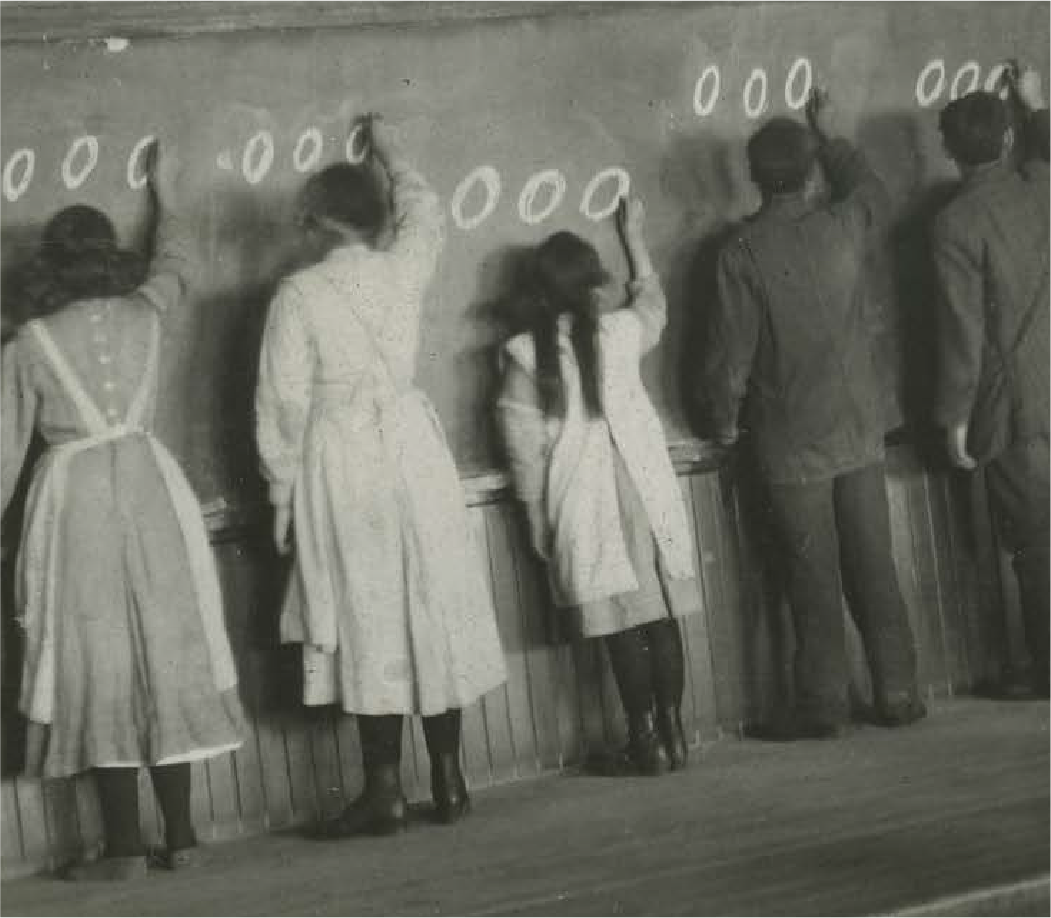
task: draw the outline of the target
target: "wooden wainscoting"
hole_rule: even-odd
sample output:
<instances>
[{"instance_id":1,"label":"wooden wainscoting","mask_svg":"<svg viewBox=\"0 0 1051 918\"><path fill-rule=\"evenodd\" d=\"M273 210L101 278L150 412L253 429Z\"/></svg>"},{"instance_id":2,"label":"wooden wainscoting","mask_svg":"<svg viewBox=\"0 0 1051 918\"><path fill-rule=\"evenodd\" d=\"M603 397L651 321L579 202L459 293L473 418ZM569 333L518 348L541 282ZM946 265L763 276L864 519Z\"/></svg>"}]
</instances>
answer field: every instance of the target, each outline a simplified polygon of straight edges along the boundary
<instances>
[{"instance_id":1,"label":"wooden wainscoting","mask_svg":"<svg viewBox=\"0 0 1051 918\"><path fill-rule=\"evenodd\" d=\"M334 812L361 786L358 739L353 721L330 709L304 709L299 703L299 649L278 645L277 614L285 570L270 550L265 519L251 513L228 517L213 535L224 590L228 626L240 670L242 694L252 727L242 750L194 766L193 803L196 826L202 841L216 841L300 824ZM578 766L590 745L623 739L622 719L615 688L600 642L570 642L549 604L543 570L529 550L517 509L500 474L467 481L472 532L487 569L509 667L509 681L463 713L463 751L468 781L475 789ZM762 715L790 689L791 620L768 564L767 534L749 523L748 488L739 465L716 454L675 450L683 494L689 506L704 609L682 623L688 663L684 723L694 744L737 735L743 722ZM1003 582L1003 557L991 533L981 492L970 503L967 479L925 469L910 446L896 446L889 452L888 483L896 562L917 641L922 690L934 696L964 691L1024 656L1018 610ZM11 776L3 780L2 864L5 878L50 868L102 839L98 806L90 779L40 781ZM424 800L429 794L427 757L419 719L413 719L404 739L403 776L409 797ZM160 822L145 770L140 777L143 825L149 838L159 838ZM850 647L859 698L869 691L859 640L852 631ZM5 704L5 742L19 742L10 699ZM9 630L4 665L15 664Z\"/></svg>"}]
</instances>

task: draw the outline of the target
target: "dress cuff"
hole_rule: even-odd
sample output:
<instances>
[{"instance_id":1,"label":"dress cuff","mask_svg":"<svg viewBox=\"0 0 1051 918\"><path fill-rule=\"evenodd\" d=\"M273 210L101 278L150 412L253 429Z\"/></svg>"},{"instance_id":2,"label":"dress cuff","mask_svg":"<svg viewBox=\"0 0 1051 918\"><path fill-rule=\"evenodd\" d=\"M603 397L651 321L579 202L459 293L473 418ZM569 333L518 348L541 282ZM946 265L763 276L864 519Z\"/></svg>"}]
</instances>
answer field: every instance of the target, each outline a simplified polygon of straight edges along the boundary
<instances>
[{"instance_id":1,"label":"dress cuff","mask_svg":"<svg viewBox=\"0 0 1051 918\"><path fill-rule=\"evenodd\" d=\"M292 495L292 484L287 482L271 482L269 486L269 496L270 502L273 506L278 507L286 506L291 503Z\"/></svg>"}]
</instances>

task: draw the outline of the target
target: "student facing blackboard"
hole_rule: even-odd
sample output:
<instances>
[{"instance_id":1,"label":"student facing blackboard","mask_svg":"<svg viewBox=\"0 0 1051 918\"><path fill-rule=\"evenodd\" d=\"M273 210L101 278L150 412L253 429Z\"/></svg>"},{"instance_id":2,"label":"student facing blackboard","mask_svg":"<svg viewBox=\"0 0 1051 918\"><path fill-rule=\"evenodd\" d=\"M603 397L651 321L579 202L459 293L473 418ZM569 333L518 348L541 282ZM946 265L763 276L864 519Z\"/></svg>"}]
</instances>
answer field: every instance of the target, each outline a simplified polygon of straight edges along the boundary
<instances>
[{"instance_id":1,"label":"student facing blackboard","mask_svg":"<svg viewBox=\"0 0 1051 918\"><path fill-rule=\"evenodd\" d=\"M149 190L157 210L156 253L146 270L134 255L117 249L113 225L102 211L81 204L66 208L49 220L30 273L38 314L4 347L2 371L2 499L6 511L34 430L48 446L34 469L16 570L16 606L26 639L20 708L29 723L27 770L53 779L91 771L99 792L106 856L95 862L70 865L67 874L72 879L124 879L144 875L148 864L139 822L138 768L148 766L164 819L165 847L152 857L164 867L186 866L196 845L190 810L190 763L238 748L244 728L234 663L225 630L220 589L199 505L176 461L151 432L157 394L157 366L162 346L159 312L179 309L191 270L185 229L177 219L176 162L167 155L149 173Z\"/></svg>"},{"instance_id":2,"label":"student facing blackboard","mask_svg":"<svg viewBox=\"0 0 1051 918\"><path fill-rule=\"evenodd\" d=\"M370 156L362 165L335 164L309 179L302 192L297 219L314 263L283 281L271 306L263 341L256 404L258 442L274 512L274 541L279 552L295 551L294 568L282 616L282 640L303 644L305 705L336 704L357 718L366 788L338 817L320 826L323 837L395 832L407 827L407 808L399 777L404 715L420 714L431 762L431 789L439 820L452 823L466 814L469 802L459 757L462 709L507 679L491 598L470 536L463 490L431 400L413 383L422 298L442 249L443 222L436 194L402 151L386 122L370 116L366 122Z\"/></svg>"}]
</instances>

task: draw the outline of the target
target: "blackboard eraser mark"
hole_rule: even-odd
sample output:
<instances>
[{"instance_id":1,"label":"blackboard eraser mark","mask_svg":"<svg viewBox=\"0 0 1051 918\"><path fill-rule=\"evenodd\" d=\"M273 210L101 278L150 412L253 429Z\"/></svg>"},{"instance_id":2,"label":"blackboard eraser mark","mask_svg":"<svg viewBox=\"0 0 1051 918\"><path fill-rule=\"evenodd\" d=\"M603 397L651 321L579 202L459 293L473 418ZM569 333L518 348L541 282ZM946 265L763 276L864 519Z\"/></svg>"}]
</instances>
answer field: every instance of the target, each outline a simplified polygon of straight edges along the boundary
<instances>
[{"instance_id":1,"label":"blackboard eraser mark","mask_svg":"<svg viewBox=\"0 0 1051 918\"><path fill-rule=\"evenodd\" d=\"M216 159L216 163L219 168L228 171L233 171L233 164L231 151L227 149L220 152Z\"/></svg>"}]
</instances>

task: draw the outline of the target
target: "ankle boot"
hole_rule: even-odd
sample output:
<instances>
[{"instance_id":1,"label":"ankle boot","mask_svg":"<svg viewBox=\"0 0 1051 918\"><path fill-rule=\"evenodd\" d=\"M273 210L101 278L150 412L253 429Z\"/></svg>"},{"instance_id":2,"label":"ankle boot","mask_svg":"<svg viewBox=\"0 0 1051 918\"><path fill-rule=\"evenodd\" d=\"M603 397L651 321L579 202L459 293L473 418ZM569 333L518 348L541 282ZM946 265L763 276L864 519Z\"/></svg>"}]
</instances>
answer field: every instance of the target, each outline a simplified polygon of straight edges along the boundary
<instances>
[{"instance_id":1,"label":"ankle boot","mask_svg":"<svg viewBox=\"0 0 1051 918\"><path fill-rule=\"evenodd\" d=\"M335 839L359 835L390 835L408 828L407 803L401 787L399 765L384 764L371 767L366 774L365 790L336 818L322 823L317 833L320 838Z\"/></svg>"},{"instance_id":2,"label":"ankle boot","mask_svg":"<svg viewBox=\"0 0 1051 918\"><path fill-rule=\"evenodd\" d=\"M658 709L656 726L662 743L668 757L671 770L680 770L686 767L688 758L688 750L681 719L681 711L677 706Z\"/></svg>"},{"instance_id":3,"label":"ankle boot","mask_svg":"<svg viewBox=\"0 0 1051 918\"><path fill-rule=\"evenodd\" d=\"M632 762L641 774L652 776L660 775L668 771L670 766L668 755L658 735L653 712L649 711L644 714L629 716L628 728L629 732L628 754Z\"/></svg>"},{"instance_id":4,"label":"ankle boot","mask_svg":"<svg viewBox=\"0 0 1051 918\"><path fill-rule=\"evenodd\" d=\"M470 803L465 780L462 773L458 753L439 753L431 758L431 785L436 817L442 823L451 824L465 816L470 811Z\"/></svg>"}]
</instances>

